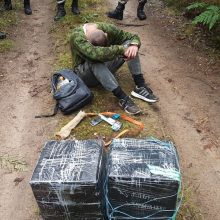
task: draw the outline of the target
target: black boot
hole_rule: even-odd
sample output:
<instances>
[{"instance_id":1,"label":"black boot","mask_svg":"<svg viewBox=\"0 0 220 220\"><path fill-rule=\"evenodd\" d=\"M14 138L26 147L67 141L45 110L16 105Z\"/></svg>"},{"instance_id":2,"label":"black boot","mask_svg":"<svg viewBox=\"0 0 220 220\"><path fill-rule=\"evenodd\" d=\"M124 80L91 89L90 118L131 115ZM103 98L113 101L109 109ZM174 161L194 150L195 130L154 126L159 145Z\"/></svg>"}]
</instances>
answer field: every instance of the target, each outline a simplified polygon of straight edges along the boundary
<instances>
[{"instance_id":1,"label":"black boot","mask_svg":"<svg viewBox=\"0 0 220 220\"><path fill-rule=\"evenodd\" d=\"M79 9L78 8L78 0L73 0L72 3L72 7L71 5L72 9L72 13L76 15L79 15L80 13Z\"/></svg>"},{"instance_id":2,"label":"black boot","mask_svg":"<svg viewBox=\"0 0 220 220\"><path fill-rule=\"evenodd\" d=\"M57 7L57 13L55 17L54 16L54 21L58 21L59 20L66 15L66 12L64 7L65 5L65 3L60 3L62 4L58 4Z\"/></svg>"},{"instance_id":3,"label":"black boot","mask_svg":"<svg viewBox=\"0 0 220 220\"><path fill-rule=\"evenodd\" d=\"M32 14L32 10L30 6L30 0L24 0L24 11L26 15L31 15Z\"/></svg>"},{"instance_id":4,"label":"black boot","mask_svg":"<svg viewBox=\"0 0 220 220\"><path fill-rule=\"evenodd\" d=\"M4 9L7 10L12 10L12 7L11 0L4 0Z\"/></svg>"},{"instance_id":5,"label":"black boot","mask_svg":"<svg viewBox=\"0 0 220 220\"><path fill-rule=\"evenodd\" d=\"M148 0L143 0L145 1L140 2L137 9L137 17L141 20L145 20L146 19L146 15L144 11L144 7L147 1Z\"/></svg>"},{"instance_id":6,"label":"black boot","mask_svg":"<svg viewBox=\"0 0 220 220\"><path fill-rule=\"evenodd\" d=\"M5 39L6 38L6 34L2 32L0 32L0 40Z\"/></svg>"},{"instance_id":7,"label":"black boot","mask_svg":"<svg viewBox=\"0 0 220 220\"><path fill-rule=\"evenodd\" d=\"M107 13L107 16L111 18L119 20L123 20L123 12L125 8L125 4L123 4L119 2L115 10Z\"/></svg>"}]
</instances>

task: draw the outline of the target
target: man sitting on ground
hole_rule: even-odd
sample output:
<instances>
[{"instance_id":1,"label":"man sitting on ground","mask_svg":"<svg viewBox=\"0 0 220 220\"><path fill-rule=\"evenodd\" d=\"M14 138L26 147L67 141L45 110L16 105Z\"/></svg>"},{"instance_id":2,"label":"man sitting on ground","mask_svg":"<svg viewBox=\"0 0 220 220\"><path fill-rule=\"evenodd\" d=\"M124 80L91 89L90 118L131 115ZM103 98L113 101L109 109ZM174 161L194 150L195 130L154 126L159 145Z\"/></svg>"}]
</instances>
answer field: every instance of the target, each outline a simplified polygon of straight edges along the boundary
<instances>
[{"instance_id":1,"label":"man sitting on ground","mask_svg":"<svg viewBox=\"0 0 220 220\"><path fill-rule=\"evenodd\" d=\"M132 100L122 89L119 85L113 73L115 73L122 65L126 60L136 86L130 94L135 97L151 103L155 102L158 100L150 88L146 86L141 69L140 61L138 54L138 50L141 44L139 37L136 35L119 29L112 24L104 23L88 23L76 28L72 32L70 39L71 49L73 61L73 66L75 71L87 85L91 87L100 84L107 90L112 92L119 100L119 104L128 114L136 114L140 113L140 109L138 107Z\"/></svg>"}]
</instances>

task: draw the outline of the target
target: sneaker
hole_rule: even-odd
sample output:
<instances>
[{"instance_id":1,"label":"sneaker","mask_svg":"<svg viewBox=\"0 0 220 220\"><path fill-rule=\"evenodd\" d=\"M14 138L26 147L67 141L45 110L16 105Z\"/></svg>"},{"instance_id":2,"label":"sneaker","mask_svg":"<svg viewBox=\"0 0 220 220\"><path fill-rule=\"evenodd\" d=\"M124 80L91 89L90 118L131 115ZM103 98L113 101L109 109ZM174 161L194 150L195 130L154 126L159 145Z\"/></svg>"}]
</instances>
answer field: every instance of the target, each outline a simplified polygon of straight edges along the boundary
<instances>
[{"instance_id":1,"label":"sneaker","mask_svg":"<svg viewBox=\"0 0 220 220\"><path fill-rule=\"evenodd\" d=\"M119 100L119 104L125 111L126 112L129 114L134 114L132 115L139 114L141 111L138 107L131 99L128 95L125 99L121 99Z\"/></svg>"},{"instance_id":2,"label":"sneaker","mask_svg":"<svg viewBox=\"0 0 220 220\"><path fill-rule=\"evenodd\" d=\"M147 102L153 103L158 101L159 99L154 95L152 90L148 87L147 86L143 87L139 87L138 89L137 85L134 90L134 91L131 92L131 95L135 97L143 100Z\"/></svg>"}]
</instances>

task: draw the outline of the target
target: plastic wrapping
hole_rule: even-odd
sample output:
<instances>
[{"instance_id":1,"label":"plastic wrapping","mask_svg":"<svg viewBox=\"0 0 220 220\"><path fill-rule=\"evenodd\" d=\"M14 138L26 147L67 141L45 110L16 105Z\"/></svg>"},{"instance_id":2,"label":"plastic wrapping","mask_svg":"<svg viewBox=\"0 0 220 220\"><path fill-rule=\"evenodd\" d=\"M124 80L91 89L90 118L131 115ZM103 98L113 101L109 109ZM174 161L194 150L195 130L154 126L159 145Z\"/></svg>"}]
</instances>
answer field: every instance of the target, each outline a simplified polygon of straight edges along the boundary
<instances>
[{"instance_id":1,"label":"plastic wrapping","mask_svg":"<svg viewBox=\"0 0 220 220\"><path fill-rule=\"evenodd\" d=\"M77 220L99 220L103 219L101 211L98 184L98 182L101 170L103 144L101 141L93 140L88 140L86 141L51 141L47 142L42 152L30 182L33 192L39 206L42 217L47 220L68 220L72 219Z\"/></svg>"},{"instance_id":2,"label":"plastic wrapping","mask_svg":"<svg viewBox=\"0 0 220 220\"><path fill-rule=\"evenodd\" d=\"M136 139L115 139L110 146L110 151L107 165L108 173L103 183L104 185L103 201L105 204L105 214L108 219L136 219L174 219L178 208L178 200L181 187L181 178L177 153L175 148L171 142L164 142L154 139L144 139L140 140Z\"/></svg>"},{"instance_id":3,"label":"plastic wrapping","mask_svg":"<svg viewBox=\"0 0 220 220\"><path fill-rule=\"evenodd\" d=\"M154 139L114 139L108 150L104 148L102 141L95 140L77 141L50 141L45 145L30 182L33 192L38 204L43 219L48 220L99 220L103 219L110 220L119 220L158 219L167 220L174 219L178 209L181 186L181 178L176 149L171 142L165 142Z\"/></svg>"}]
</instances>

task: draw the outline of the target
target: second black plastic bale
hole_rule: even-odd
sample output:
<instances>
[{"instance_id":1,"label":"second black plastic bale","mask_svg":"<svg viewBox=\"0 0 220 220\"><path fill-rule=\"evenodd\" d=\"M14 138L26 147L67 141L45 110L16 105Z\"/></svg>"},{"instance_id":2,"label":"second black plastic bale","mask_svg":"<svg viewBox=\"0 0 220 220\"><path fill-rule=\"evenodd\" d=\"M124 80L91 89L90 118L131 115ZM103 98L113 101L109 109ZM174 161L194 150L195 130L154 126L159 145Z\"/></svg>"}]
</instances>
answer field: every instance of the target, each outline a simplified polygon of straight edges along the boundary
<instances>
[{"instance_id":1,"label":"second black plastic bale","mask_svg":"<svg viewBox=\"0 0 220 220\"><path fill-rule=\"evenodd\" d=\"M174 218L178 209L179 195L181 188L181 178L176 149L171 142L164 142L154 139L115 139L111 144L107 167L108 173L104 182L104 189L103 200L105 203L105 215L107 219L155 219L159 218L164 220Z\"/></svg>"}]
</instances>

